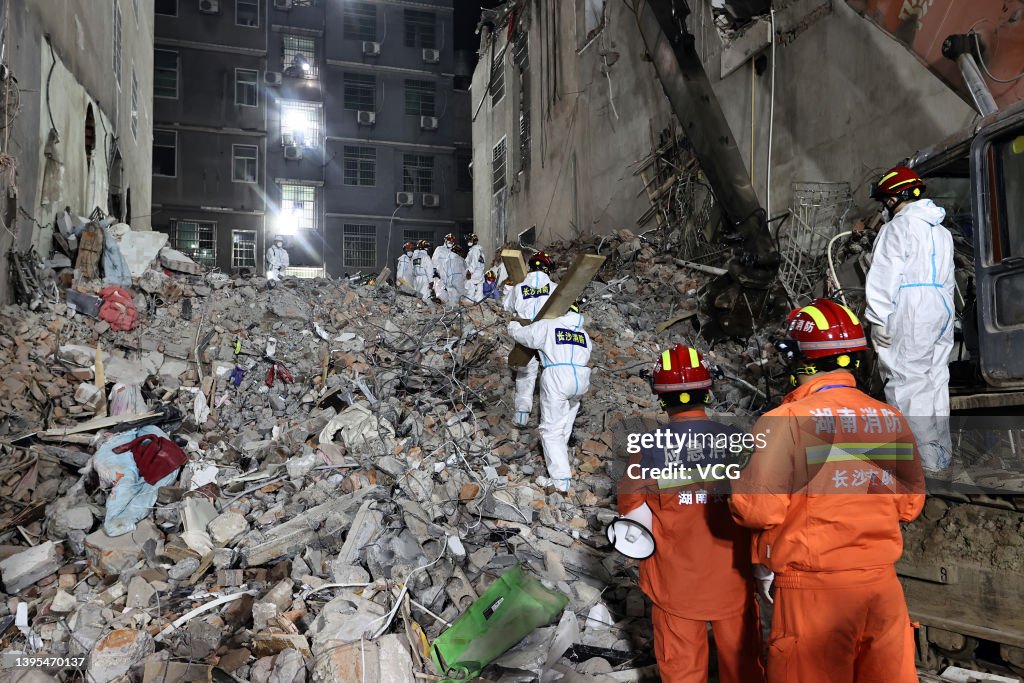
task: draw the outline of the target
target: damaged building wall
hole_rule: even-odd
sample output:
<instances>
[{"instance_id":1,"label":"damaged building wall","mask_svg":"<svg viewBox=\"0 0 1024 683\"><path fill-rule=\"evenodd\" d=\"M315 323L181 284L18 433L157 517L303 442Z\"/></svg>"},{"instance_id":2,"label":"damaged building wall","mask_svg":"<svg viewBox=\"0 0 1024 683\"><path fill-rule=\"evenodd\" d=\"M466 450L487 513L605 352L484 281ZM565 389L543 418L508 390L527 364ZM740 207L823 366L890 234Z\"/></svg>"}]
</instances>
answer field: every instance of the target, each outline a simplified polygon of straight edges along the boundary
<instances>
[{"instance_id":1,"label":"damaged building wall","mask_svg":"<svg viewBox=\"0 0 1024 683\"><path fill-rule=\"evenodd\" d=\"M6 230L0 231L0 302L10 301L7 253L12 245L22 251L34 245L46 256L51 250L48 232L57 210L69 205L74 212L87 213L96 207L130 220L136 229L149 229L152 142L151 125L153 33L153 4L134 0L62 0L58 12L50 0L27 0L12 5L4 15L4 61L16 80L0 86L0 151L10 156L0 177L0 191L5 196L0 211ZM51 183L44 188L47 144L51 128L56 128L60 141L54 148L63 166L63 173L51 171ZM87 124L90 106L93 123Z\"/></svg>"},{"instance_id":2,"label":"damaged building wall","mask_svg":"<svg viewBox=\"0 0 1024 683\"><path fill-rule=\"evenodd\" d=\"M771 179L771 213L776 216L791 206L791 182L848 182L858 203L867 202L868 186L883 169L970 124L975 112L904 48L854 12L845 2L792 1L777 3L776 87ZM750 168L752 134L754 143L754 186L763 203L767 200L766 189L771 73L767 59L760 75L756 73L756 56L770 57L770 46L759 51L722 79L723 61L742 59L725 48L709 4L704 0L690 0L693 11L688 24L743 157Z\"/></svg>"},{"instance_id":3,"label":"damaged building wall","mask_svg":"<svg viewBox=\"0 0 1024 683\"><path fill-rule=\"evenodd\" d=\"M516 238L519 232L536 225L538 244L582 234L605 234L622 227L631 227L650 206L629 164L648 155L660 132L673 124L672 113L654 71L645 56L634 16L623 2L574 1L557 3L517 2L505 7L514 11L514 29L510 46L507 19L503 14L493 32L483 29L479 59L472 83L474 216L475 229L487 249ZM501 174L501 142L504 140L504 181ZM515 49L525 33L526 49Z\"/></svg>"}]
</instances>

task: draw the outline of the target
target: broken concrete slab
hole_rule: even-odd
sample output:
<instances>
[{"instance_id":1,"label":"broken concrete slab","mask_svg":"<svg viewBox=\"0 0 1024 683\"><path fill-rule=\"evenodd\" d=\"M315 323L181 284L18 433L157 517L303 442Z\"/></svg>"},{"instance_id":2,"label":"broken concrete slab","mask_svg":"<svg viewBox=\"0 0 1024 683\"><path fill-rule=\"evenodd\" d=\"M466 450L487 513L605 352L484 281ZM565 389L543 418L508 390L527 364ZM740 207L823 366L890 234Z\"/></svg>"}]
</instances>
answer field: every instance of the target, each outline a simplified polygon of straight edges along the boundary
<instances>
[{"instance_id":1,"label":"broken concrete slab","mask_svg":"<svg viewBox=\"0 0 1024 683\"><path fill-rule=\"evenodd\" d=\"M225 546L229 544L239 536L249 529L249 524L247 519L242 515L236 512L228 511L219 515L208 523L207 529L214 543L219 546Z\"/></svg>"},{"instance_id":2,"label":"broken concrete slab","mask_svg":"<svg viewBox=\"0 0 1024 683\"><path fill-rule=\"evenodd\" d=\"M0 574L5 590L9 594L15 594L45 577L56 572L60 567L60 559L55 544L51 541L47 541L38 545L11 556L0 562Z\"/></svg>"},{"instance_id":3,"label":"broken concrete slab","mask_svg":"<svg viewBox=\"0 0 1024 683\"><path fill-rule=\"evenodd\" d=\"M126 674L131 667L142 662L145 657L154 651L155 645L152 637L146 630L118 629L109 633L98 642L89 656L87 673L90 681L97 683L109 683Z\"/></svg>"},{"instance_id":4,"label":"broken concrete slab","mask_svg":"<svg viewBox=\"0 0 1024 683\"><path fill-rule=\"evenodd\" d=\"M373 641L362 641L350 643L333 643L321 656L317 657L312 680L324 683L342 681L346 682L367 681L386 681L390 683L413 683L417 680L413 673L412 659L405 636L390 634Z\"/></svg>"},{"instance_id":5,"label":"broken concrete slab","mask_svg":"<svg viewBox=\"0 0 1024 683\"><path fill-rule=\"evenodd\" d=\"M86 537L85 541L86 557L93 569L102 576L118 574L139 562L147 552L146 547L153 554L161 554L163 547L163 536L152 521L148 518L140 521L133 532L117 537L111 537L101 528Z\"/></svg>"}]
</instances>

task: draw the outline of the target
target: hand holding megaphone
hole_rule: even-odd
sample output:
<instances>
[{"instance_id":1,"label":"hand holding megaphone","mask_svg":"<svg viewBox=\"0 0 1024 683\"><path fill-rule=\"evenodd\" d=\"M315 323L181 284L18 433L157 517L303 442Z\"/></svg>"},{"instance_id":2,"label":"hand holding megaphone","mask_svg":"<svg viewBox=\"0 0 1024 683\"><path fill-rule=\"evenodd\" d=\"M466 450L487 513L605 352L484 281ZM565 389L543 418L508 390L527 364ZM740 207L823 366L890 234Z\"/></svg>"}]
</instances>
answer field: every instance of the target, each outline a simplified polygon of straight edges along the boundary
<instances>
[{"instance_id":1,"label":"hand holding megaphone","mask_svg":"<svg viewBox=\"0 0 1024 683\"><path fill-rule=\"evenodd\" d=\"M652 530L653 524L653 510L644 502L642 505L623 516L615 518L606 530L607 538L616 550L624 555L633 559L645 559L653 555L656 545Z\"/></svg>"}]
</instances>

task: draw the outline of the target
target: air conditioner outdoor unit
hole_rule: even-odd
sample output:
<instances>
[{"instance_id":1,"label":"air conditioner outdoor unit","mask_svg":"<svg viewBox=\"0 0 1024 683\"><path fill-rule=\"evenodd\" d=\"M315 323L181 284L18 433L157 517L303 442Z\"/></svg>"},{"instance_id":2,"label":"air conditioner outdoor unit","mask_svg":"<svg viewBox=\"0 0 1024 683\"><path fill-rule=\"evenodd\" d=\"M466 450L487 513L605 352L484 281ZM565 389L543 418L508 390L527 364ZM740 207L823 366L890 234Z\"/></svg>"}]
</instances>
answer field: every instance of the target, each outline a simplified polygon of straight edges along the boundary
<instances>
[{"instance_id":1,"label":"air conditioner outdoor unit","mask_svg":"<svg viewBox=\"0 0 1024 683\"><path fill-rule=\"evenodd\" d=\"M432 131L437 130L438 126L438 118L431 116L421 116L420 126L422 130L427 130Z\"/></svg>"},{"instance_id":2,"label":"air conditioner outdoor unit","mask_svg":"<svg viewBox=\"0 0 1024 683\"><path fill-rule=\"evenodd\" d=\"M369 111L357 111L357 124L363 126L371 126L375 125L376 116L375 112Z\"/></svg>"},{"instance_id":3,"label":"air conditioner outdoor unit","mask_svg":"<svg viewBox=\"0 0 1024 683\"><path fill-rule=\"evenodd\" d=\"M371 41L364 41L362 44L362 50L364 56L376 57L380 55L381 49L380 43Z\"/></svg>"},{"instance_id":4,"label":"air conditioner outdoor unit","mask_svg":"<svg viewBox=\"0 0 1024 683\"><path fill-rule=\"evenodd\" d=\"M422 198L422 203L423 207L428 208L435 208L439 207L440 203L440 199L439 194L425 193Z\"/></svg>"},{"instance_id":5,"label":"air conditioner outdoor unit","mask_svg":"<svg viewBox=\"0 0 1024 683\"><path fill-rule=\"evenodd\" d=\"M303 157L302 147L292 144L284 146L284 158L287 160L301 160Z\"/></svg>"},{"instance_id":6,"label":"air conditioner outdoor unit","mask_svg":"<svg viewBox=\"0 0 1024 683\"><path fill-rule=\"evenodd\" d=\"M207 14L220 14L220 0L199 0L199 12Z\"/></svg>"},{"instance_id":7,"label":"air conditioner outdoor unit","mask_svg":"<svg viewBox=\"0 0 1024 683\"><path fill-rule=\"evenodd\" d=\"M422 58L423 62L430 64L435 64L439 63L440 59L440 54L439 50L433 49L422 49Z\"/></svg>"},{"instance_id":8,"label":"air conditioner outdoor unit","mask_svg":"<svg viewBox=\"0 0 1024 683\"><path fill-rule=\"evenodd\" d=\"M401 206L410 206L414 205L414 194L410 192L398 192L396 195L396 205Z\"/></svg>"},{"instance_id":9,"label":"air conditioner outdoor unit","mask_svg":"<svg viewBox=\"0 0 1024 683\"><path fill-rule=\"evenodd\" d=\"M278 10L287 11L293 9L293 0L274 0L274 8Z\"/></svg>"},{"instance_id":10,"label":"air conditioner outdoor unit","mask_svg":"<svg viewBox=\"0 0 1024 683\"><path fill-rule=\"evenodd\" d=\"M282 76L281 72L271 71L264 71L264 80L265 84L272 86L280 86L282 83Z\"/></svg>"}]
</instances>

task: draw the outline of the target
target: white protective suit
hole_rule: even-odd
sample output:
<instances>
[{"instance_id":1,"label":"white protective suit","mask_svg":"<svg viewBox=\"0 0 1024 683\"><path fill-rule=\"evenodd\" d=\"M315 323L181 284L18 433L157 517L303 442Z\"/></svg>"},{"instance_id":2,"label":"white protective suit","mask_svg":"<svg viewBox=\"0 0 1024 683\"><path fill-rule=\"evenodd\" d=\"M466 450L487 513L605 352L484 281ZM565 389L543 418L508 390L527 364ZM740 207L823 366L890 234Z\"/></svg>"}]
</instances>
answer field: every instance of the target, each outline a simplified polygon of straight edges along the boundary
<instances>
[{"instance_id":1,"label":"white protective suit","mask_svg":"<svg viewBox=\"0 0 1024 683\"><path fill-rule=\"evenodd\" d=\"M401 292L414 293L414 275L413 256L407 253L403 253L397 260L396 273L396 284Z\"/></svg>"},{"instance_id":2,"label":"white protective suit","mask_svg":"<svg viewBox=\"0 0 1024 683\"><path fill-rule=\"evenodd\" d=\"M430 302L430 285L434 268L430 257L426 250L417 248L413 254L413 288L416 294L426 302Z\"/></svg>"},{"instance_id":3,"label":"white protective suit","mask_svg":"<svg viewBox=\"0 0 1024 683\"><path fill-rule=\"evenodd\" d=\"M515 314L519 318L533 321L557 286L544 271L534 271L529 273L524 281L515 285L505 287L502 304L504 309ZM532 411L534 389L540 365L536 357L525 366L517 369L515 400L514 405L516 413L514 423L519 426L526 426Z\"/></svg>"},{"instance_id":4,"label":"white protective suit","mask_svg":"<svg viewBox=\"0 0 1024 683\"><path fill-rule=\"evenodd\" d=\"M527 326L514 321L508 324L509 333L519 343L539 351L543 370L541 374L541 416L539 429L549 477L555 480L558 488L568 491L568 483L571 473L568 451L568 442L580 404L580 397L590 389L590 369L588 365L592 349L591 340L583 328L583 316L576 312L570 312L558 318L537 321Z\"/></svg>"},{"instance_id":5,"label":"white protective suit","mask_svg":"<svg viewBox=\"0 0 1024 683\"><path fill-rule=\"evenodd\" d=\"M269 279L278 279L284 275L284 271L289 267L290 261L287 250L283 247L279 247L274 243L266 250L266 262Z\"/></svg>"},{"instance_id":6,"label":"white protective suit","mask_svg":"<svg viewBox=\"0 0 1024 683\"><path fill-rule=\"evenodd\" d=\"M433 266L439 276L439 281L435 287L438 298L447 305L454 305L459 302L465 290L465 260L444 243L436 248L432 257Z\"/></svg>"},{"instance_id":7,"label":"white protective suit","mask_svg":"<svg viewBox=\"0 0 1024 683\"><path fill-rule=\"evenodd\" d=\"M874 245L872 263L866 279L867 318L873 325L882 326L893 339L889 348L876 348L887 401L907 416L918 443L924 467L933 470L947 468L952 454L948 420L950 412L948 363L952 351L954 319L954 283L953 242L950 232L940 224L946 212L929 199L921 199L904 206L891 221L882 226Z\"/></svg>"},{"instance_id":8,"label":"white protective suit","mask_svg":"<svg viewBox=\"0 0 1024 683\"><path fill-rule=\"evenodd\" d=\"M469 300L475 303L480 302L483 298L483 285L486 262L483 249L479 244L475 244L469 248L466 260L467 270L470 276L466 283L466 295Z\"/></svg>"}]
</instances>

